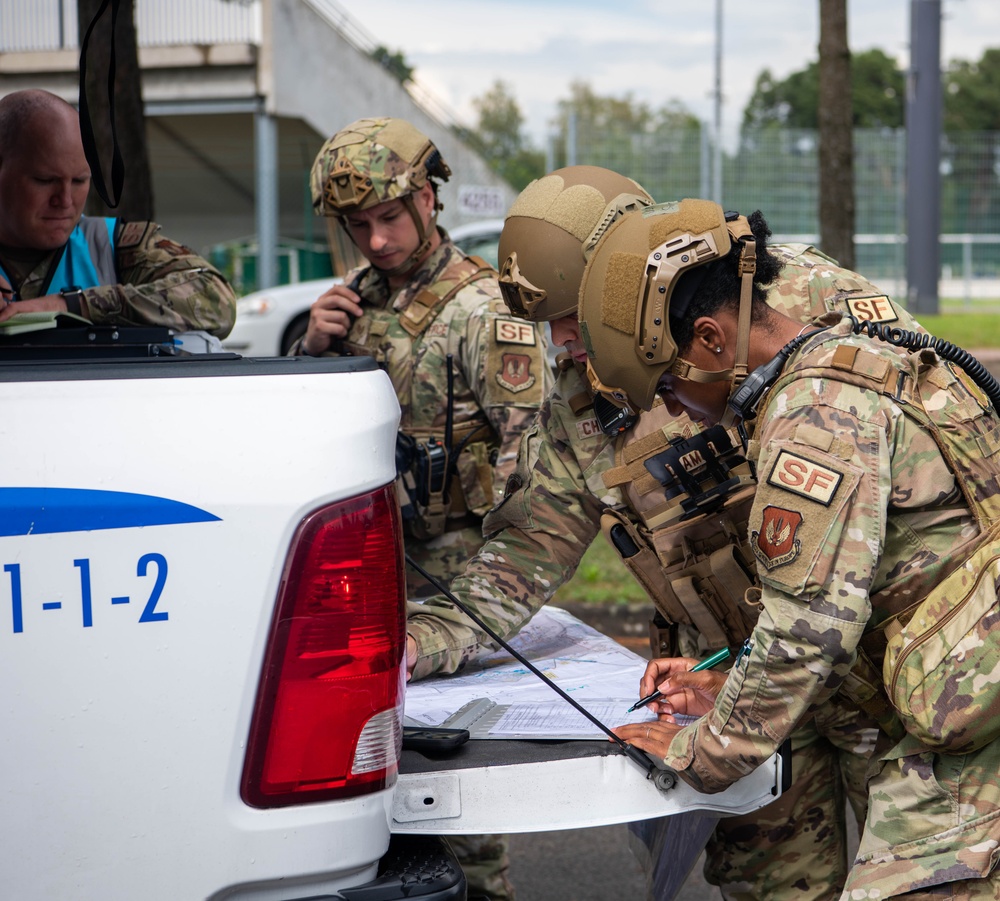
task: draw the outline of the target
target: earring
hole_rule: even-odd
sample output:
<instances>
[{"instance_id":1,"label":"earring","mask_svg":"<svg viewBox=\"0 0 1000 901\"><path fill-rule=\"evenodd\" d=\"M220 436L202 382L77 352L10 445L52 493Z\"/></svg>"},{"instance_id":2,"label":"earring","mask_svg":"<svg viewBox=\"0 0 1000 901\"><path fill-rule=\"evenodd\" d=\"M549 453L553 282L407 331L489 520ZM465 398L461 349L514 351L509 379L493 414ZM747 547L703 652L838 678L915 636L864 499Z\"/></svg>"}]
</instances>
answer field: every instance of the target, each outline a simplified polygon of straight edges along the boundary
<instances>
[{"instance_id":1,"label":"earring","mask_svg":"<svg viewBox=\"0 0 1000 901\"><path fill-rule=\"evenodd\" d=\"M721 346L716 346L715 349L715 353L718 354L722 352L722 350Z\"/></svg>"}]
</instances>

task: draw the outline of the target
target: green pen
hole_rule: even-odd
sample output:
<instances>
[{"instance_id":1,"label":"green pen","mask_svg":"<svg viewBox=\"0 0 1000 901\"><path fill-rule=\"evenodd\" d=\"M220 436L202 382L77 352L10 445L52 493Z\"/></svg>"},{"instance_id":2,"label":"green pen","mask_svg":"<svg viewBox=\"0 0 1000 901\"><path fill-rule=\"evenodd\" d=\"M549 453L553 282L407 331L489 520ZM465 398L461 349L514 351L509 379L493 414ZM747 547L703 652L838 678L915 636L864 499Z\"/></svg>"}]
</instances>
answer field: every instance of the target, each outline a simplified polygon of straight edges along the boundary
<instances>
[{"instance_id":1,"label":"green pen","mask_svg":"<svg viewBox=\"0 0 1000 901\"><path fill-rule=\"evenodd\" d=\"M729 648L723 648L703 660L694 666L690 671L695 672L706 670L711 668L725 660L730 656ZM660 698L662 694L658 689L651 694L641 699L626 711L630 713Z\"/></svg>"}]
</instances>

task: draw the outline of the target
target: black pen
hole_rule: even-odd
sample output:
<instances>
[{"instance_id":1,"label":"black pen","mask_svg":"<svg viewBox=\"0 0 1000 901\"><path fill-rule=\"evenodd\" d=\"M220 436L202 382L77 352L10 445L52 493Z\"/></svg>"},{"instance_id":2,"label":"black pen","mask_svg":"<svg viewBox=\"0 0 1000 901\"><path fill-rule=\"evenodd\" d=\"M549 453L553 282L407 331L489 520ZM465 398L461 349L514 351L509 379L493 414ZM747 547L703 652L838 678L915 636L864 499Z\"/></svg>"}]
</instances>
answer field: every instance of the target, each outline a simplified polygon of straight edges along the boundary
<instances>
[{"instance_id":1,"label":"black pen","mask_svg":"<svg viewBox=\"0 0 1000 901\"><path fill-rule=\"evenodd\" d=\"M730 653L728 648L723 648L701 661L692 668L689 672L696 672L708 669L727 659ZM626 711L630 713L660 698L662 694L658 689L651 694L641 699Z\"/></svg>"}]
</instances>

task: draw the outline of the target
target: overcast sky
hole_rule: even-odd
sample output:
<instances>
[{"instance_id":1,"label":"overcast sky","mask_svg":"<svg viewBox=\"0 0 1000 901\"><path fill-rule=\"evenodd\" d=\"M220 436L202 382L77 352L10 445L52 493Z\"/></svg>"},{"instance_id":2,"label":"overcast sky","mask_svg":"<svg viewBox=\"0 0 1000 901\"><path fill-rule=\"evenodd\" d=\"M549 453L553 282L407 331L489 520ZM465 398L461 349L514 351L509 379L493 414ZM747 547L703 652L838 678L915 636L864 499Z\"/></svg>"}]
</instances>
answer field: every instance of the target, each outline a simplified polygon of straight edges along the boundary
<instances>
[{"instance_id":1,"label":"overcast sky","mask_svg":"<svg viewBox=\"0 0 1000 901\"><path fill-rule=\"evenodd\" d=\"M508 83L526 118L526 128L535 145L541 147L558 100L569 96L569 83L582 78L599 94L620 97L628 94L655 107L677 99L703 120L714 121L716 2L681 3L676 0L438 0L422 4L407 0L343 0L351 15L379 43L403 52L420 82L470 125L477 119L471 100L485 93L498 77ZM767 67L780 79L817 58L819 0L717 0L723 3L723 125L728 130L737 126L758 74ZM849 40L853 52L878 47L907 66L911 0L848 0ZM1000 3L995 0L943 0L942 63L955 58L978 60L986 46L1000 46Z\"/></svg>"}]
</instances>

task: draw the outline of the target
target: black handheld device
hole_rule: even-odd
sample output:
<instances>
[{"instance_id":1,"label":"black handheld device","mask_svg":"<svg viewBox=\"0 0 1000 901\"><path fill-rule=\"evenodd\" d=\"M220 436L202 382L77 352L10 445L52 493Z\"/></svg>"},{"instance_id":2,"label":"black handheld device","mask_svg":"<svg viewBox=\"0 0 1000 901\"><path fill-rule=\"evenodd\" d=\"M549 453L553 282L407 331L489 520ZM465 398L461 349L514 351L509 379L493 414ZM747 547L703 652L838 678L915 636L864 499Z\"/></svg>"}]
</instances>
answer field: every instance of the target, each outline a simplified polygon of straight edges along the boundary
<instances>
[{"instance_id":1,"label":"black handheld device","mask_svg":"<svg viewBox=\"0 0 1000 901\"><path fill-rule=\"evenodd\" d=\"M595 394L593 404L593 408L600 427L604 434L613 437L625 431L633 426L639 417L629 408L618 407L601 394Z\"/></svg>"},{"instance_id":2,"label":"black handheld device","mask_svg":"<svg viewBox=\"0 0 1000 901\"><path fill-rule=\"evenodd\" d=\"M448 753L456 749L470 739L469 730L452 728L421 726L416 727L404 727L403 736L403 749L416 751L429 755Z\"/></svg>"}]
</instances>

